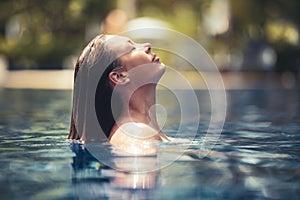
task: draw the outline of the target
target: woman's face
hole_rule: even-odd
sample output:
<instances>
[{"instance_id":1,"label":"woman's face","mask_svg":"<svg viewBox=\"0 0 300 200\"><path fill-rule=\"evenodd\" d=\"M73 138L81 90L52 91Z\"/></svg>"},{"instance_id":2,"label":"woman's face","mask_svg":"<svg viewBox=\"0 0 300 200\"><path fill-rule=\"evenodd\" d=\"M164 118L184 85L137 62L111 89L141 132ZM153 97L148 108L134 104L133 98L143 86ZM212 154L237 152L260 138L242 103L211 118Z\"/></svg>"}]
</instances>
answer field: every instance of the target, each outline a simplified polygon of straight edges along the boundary
<instances>
[{"instance_id":1,"label":"woman's face","mask_svg":"<svg viewBox=\"0 0 300 200\"><path fill-rule=\"evenodd\" d=\"M111 36L108 40L112 49L119 55L120 55L119 59L125 69L131 77L129 78L141 78L157 82L163 74L165 70L165 66L160 62L160 58L154 53L152 53L151 48L151 44L149 43L139 44L135 43L127 37L117 36Z\"/></svg>"}]
</instances>

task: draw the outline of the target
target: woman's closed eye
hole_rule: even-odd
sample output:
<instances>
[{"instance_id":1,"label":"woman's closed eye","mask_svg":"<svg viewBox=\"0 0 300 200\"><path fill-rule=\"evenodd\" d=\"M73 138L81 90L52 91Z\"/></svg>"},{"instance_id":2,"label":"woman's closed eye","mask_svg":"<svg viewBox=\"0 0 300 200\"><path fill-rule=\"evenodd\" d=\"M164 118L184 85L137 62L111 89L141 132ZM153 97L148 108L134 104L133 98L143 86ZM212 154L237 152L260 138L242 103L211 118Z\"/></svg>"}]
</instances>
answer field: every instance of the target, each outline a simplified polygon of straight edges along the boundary
<instances>
[{"instance_id":1,"label":"woman's closed eye","mask_svg":"<svg viewBox=\"0 0 300 200\"><path fill-rule=\"evenodd\" d=\"M146 48L142 45L135 45L132 49L133 52L138 51L144 51L145 49Z\"/></svg>"}]
</instances>

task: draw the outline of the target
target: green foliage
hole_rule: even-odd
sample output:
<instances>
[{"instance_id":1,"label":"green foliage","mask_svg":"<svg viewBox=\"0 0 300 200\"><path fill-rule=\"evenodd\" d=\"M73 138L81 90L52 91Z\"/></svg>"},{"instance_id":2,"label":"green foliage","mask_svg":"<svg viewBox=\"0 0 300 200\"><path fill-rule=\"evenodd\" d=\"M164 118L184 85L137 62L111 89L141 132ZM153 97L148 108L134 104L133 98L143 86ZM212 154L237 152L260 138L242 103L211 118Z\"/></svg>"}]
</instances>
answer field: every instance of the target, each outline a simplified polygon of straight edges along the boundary
<instances>
[{"instance_id":1,"label":"green foliage","mask_svg":"<svg viewBox=\"0 0 300 200\"><path fill-rule=\"evenodd\" d=\"M90 21L96 21L100 23L105 16L113 7L115 2L110 0L102 0L100 1L90 0L11 0L3 1L0 2L0 52L7 56L12 67L32 68L36 67L43 68L59 68L64 58L69 55L81 49L84 42L84 36L86 29L86 24Z\"/></svg>"},{"instance_id":2,"label":"green foliage","mask_svg":"<svg viewBox=\"0 0 300 200\"><path fill-rule=\"evenodd\" d=\"M8 57L11 68L21 67L24 68L60 68L63 59L72 54L77 54L87 41L85 37L88 24L97 22L99 25L108 13L117 6L117 2L123 0L0 0L0 53ZM300 0L230 0L230 25L227 32L215 35L210 35L206 32L204 22L204 15L211 7L214 0L135 0L136 11L135 17L151 17L165 21L169 23L173 29L192 37L202 43L210 52L216 52L221 49L228 51L243 52L248 41L259 38L265 41L273 47L279 55L280 61L280 65L284 65L285 60L289 60L293 53L288 53L290 48L295 50L292 52L299 52ZM298 66L296 58L293 69Z\"/></svg>"}]
</instances>

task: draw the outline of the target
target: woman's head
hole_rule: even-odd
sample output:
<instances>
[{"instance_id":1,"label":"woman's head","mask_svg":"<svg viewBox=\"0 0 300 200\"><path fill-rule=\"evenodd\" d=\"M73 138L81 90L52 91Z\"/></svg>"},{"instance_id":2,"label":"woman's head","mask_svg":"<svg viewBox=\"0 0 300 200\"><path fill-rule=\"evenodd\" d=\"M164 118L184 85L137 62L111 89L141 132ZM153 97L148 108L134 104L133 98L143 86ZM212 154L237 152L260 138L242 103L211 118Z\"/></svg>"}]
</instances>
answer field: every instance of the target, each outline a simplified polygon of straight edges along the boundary
<instances>
[{"instance_id":1,"label":"woman's head","mask_svg":"<svg viewBox=\"0 0 300 200\"><path fill-rule=\"evenodd\" d=\"M136 78L141 78L149 80L153 80L152 82L158 81L164 72L165 68L163 64L161 64L160 59L156 54L151 52L151 44L147 43L139 44L134 42L130 39L126 37L122 36L108 35L99 35L94 38L85 48L80 55L77 62L76 66L75 75L75 79L79 68L86 66L87 67L96 67L105 68L102 76L107 79L107 83L114 85L120 84L124 84L124 77L130 78L126 80L132 80ZM138 66L144 72L143 77L128 77L135 74L130 74L130 71Z\"/></svg>"},{"instance_id":2,"label":"woman's head","mask_svg":"<svg viewBox=\"0 0 300 200\"><path fill-rule=\"evenodd\" d=\"M140 81L136 81L142 79L155 84L160 78L164 72L164 67L160 62L159 56L151 52L151 46L149 43L139 44L135 43L127 37L107 35L99 35L92 40L84 49L77 60L74 76L75 80L80 69L87 68L102 68L103 74L93 74L93 76L98 76L99 80L96 91L95 98L95 108L98 120L102 129L106 136L109 136L112 126L114 125L115 121L113 116L117 117L116 113L112 114L111 107L112 103L111 100L113 90L116 85L121 86L123 91L133 87ZM80 139L76 129L73 117L72 115L71 128L69 138L72 139ZM121 110L122 103L120 98L116 98L117 103L112 105L119 105L121 109L113 109L116 110ZM136 71L135 68L141 68L140 73L130 73ZM75 90L76 85L74 85Z\"/></svg>"}]
</instances>

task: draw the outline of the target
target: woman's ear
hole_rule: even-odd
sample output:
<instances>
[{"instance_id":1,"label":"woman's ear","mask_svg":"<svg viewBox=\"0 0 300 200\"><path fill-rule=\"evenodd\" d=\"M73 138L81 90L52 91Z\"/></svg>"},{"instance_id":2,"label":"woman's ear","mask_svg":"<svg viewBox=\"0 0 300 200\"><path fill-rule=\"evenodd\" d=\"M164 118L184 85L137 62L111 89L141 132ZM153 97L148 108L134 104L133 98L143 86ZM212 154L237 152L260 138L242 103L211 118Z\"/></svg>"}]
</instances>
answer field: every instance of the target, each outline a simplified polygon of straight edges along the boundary
<instances>
[{"instance_id":1,"label":"woman's ear","mask_svg":"<svg viewBox=\"0 0 300 200\"><path fill-rule=\"evenodd\" d=\"M117 85L124 85L129 82L130 82L130 80L127 72L121 71L123 72L118 71L114 71L109 73L109 78L112 82L113 83Z\"/></svg>"}]
</instances>

